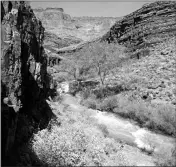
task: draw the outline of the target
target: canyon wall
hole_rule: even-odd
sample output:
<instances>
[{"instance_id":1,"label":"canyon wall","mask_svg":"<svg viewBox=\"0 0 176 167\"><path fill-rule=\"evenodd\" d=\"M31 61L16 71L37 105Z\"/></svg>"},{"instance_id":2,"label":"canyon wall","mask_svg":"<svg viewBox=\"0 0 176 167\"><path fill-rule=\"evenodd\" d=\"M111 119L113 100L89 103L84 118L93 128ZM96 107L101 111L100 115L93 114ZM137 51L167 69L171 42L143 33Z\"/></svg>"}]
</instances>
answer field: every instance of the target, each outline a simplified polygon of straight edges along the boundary
<instances>
[{"instance_id":1,"label":"canyon wall","mask_svg":"<svg viewBox=\"0 0 176 167\"><path fill-rule=\"evenodd\" d=\"M44 27L48 28L57 27L62 27L66 22L71 21L71 16L65 13L63 9L61 8L47 8L45 9L34 9L35 14L42 22L44 26Z\"/></svg>"},{"instance_id":2,"label":"canyon wall","mask_svg":"<svg viewBox=\"0 0 176 167\"><path fill-rule=\"evenodd\" d=\"M45 100L48 96L48 93L51 89L51 77L47 73L47 56L43 48L44 30L41 21L37 19L28 3L23 1L2 1L1 4L1 112L2 120L1 124L2 130L2 165L16 165L16 160L15 156L19 156L18 149L20 146L27 142L36 128L42 128L46 127L52 115L52 113L48 105Z\"/></svg>"},{"instance_id":3,"label":"canyon wall","mask_svg":"<svg viewBox=\"0 0 176 167\"><path fill-rule=\"evenodd\" d=\"M121 44L123 44L128 47L128 51L139 56L139 54L148 54L149 48L155 45L156 43L161 42L165 39L167 39L176 35L176 2L174 1L159 1L157 2L156 2L144 5L143 7L128 15L119 21L118 21L112 26L110 30L107 34L103 36L102 40L106 40L109 42L117 42Z\"/></svg>"}]
</instances>

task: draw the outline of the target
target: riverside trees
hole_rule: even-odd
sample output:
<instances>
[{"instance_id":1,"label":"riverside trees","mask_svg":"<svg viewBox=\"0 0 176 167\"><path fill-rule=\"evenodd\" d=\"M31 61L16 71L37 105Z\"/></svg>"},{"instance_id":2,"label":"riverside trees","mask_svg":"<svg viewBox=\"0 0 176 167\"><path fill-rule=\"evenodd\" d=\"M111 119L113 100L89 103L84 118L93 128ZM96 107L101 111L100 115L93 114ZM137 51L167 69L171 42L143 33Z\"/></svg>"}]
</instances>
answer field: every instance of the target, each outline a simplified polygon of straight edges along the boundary
<instances>
[{"instance_id":1,"label":"riverside trees","mask_svg":"<svg viewBox=\"0 0 176 167\"><path fill-rule=\"evenodd\" d=\"M77 52L68 55L67 54L65 59L61 61L61 63L59 66L59 70L68 74L70 80L71 78L76 81L80 81L92 78L97 79L98 79L100 83L100 87L104 87L106 85L105 81L113 69L118 66L121 58L121 56L124 52L123 53L123 48L117 44L113 43L109 44L105 42L99 43L94 42L94 43L89 44L85 45L82 49Z\"/></svg>"}]
</instances>

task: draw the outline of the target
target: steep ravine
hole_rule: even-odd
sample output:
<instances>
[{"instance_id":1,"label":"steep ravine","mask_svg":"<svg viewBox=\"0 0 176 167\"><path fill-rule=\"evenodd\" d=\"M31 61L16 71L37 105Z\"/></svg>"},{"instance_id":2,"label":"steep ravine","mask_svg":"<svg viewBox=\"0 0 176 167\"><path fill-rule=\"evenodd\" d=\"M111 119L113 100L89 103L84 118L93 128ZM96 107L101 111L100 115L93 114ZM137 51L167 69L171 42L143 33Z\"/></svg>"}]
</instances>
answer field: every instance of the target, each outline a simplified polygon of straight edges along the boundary
<instances>
[{"instance_id":1,"label":"steep ravine","mask_svg":"<svg viewBox=\"0 0 176 167\"><path fill-rule=\"evenodd\" d=\"M46 127L49 121L52 116L52 112L45 100L47 98L50 87L50 77L47 73L47 61L46 54L43 47L44 31L41 21L36 18L30 6L25 1L2 1L1 4L1 71L1 111L2 121L1 125L2 129L2 165L13 166L25 166L26 161L33 166L37 165L33 158L27 152L24 156L21 150L29 140L36 128L42 129Z\"/></svg>"}]
</instances>

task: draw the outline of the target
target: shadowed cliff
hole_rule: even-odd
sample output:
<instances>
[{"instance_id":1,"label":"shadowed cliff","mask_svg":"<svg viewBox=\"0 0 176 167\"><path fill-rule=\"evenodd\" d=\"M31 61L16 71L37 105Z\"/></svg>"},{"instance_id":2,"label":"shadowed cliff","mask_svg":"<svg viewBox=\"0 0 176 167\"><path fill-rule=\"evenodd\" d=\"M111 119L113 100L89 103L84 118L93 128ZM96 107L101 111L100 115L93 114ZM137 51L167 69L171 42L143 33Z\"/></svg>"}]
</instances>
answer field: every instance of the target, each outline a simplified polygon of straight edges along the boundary
<instances>
[{"instance_id":1,"label":"shadowed cliff","mask_svg":"<svg viewBox=\"0 0 176 167\"><path fill-rule=\"evenodd\" d=\"M29 164L37 166L36 162L31 157L29 151L22 159L22 153L21 149L26 145L34 132L37 128L41 129L46 127L53 114L45 100L48 96L50 91L50 77L47 73L47 56L43 48L44 30L41 21L36 18L31 8L27 2L19 1L2 1L1 4L1 69L1 111L2 119L1 123L2 131L2 165L9 166L24 166L27 161L26 156Z\"/></svg>"}]
</instances>

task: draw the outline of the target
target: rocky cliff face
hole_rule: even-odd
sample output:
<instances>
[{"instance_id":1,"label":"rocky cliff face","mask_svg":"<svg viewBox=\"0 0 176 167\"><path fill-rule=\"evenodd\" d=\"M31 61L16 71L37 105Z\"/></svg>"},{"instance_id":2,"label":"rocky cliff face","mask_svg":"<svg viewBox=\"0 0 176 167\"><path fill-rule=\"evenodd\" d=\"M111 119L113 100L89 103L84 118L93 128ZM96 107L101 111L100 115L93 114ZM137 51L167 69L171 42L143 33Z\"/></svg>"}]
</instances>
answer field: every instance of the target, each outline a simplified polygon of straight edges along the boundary
<instances>
[{"instance_id":1,"label":"rocky cliff face","mask_svg":"<svg viewBox=\"0 0 176 167\"><path fill-rule=\"evenodd\" d=\"M41 22L35 16L31 8L26 2L20 1L2 1L1 4L1 69L1 100L2 130L2 160L5 165L16 165L15 158L13 157L19 156L18 148L29 140L29 139L36 127L42 128L46 126L52 114L45 100L48 95L48 91L50 88L50 80L47 71L47 58L43 48L44 30ZM15 150L15 153L12 151Z\"/></svg>"},{"instance_id":2,"label":"rocky cliff face","mask_svg":"<svg viewBox=\"0 0 176 167\"><path fill-rule=\"evenodd\" d=\"M122 82L127 84L132 89L136 87L137 91L133 94L137 94L139 93L142 98L148 94L150 94L154 102L159 103L165 104L171 103L175 105L176 104L175 87L175 67L176 49L175 51L176 42L176 1L164 1L162 2L156 2L144 5L143 7L136 11L126 16L121 20L115 23L110 30L101 40L105 40L109 42L116 42L126 46L128 52L127 57L128 61L121 65L123 66L117 69L116 76L113 80L113 76L110 76L108 82L112 79L112 84L113 83Z\"/></svg>"},{"instance_id":3,"label":"rocky cliff face","mask_svg":"<svg viewBox=\"0 0 176 167\"><path fill-rule=\"evenodd\" d=\"M62 27L66 22L71 21L71 16L65 13L63 9L61 8L45 8L47 9L43 9L37 10L39 9L34 9L35 14L42 22L44 26L44 27L48 28L57 27Z\"/></svg>"},{"instance_id":4,"label":"rocky cliff face","mask_svg":"<svg viewBox=\"0 0 176 167\"><path fill-rule=\"evenodd\" d=\"M87 41L93 40L96 38L101 36L106 33L115 22L115 21L119 19L120 18L90 17L71 17L70 15L66 14L62 8L49 8L43 9L39 8L41 9L34 9L34 12L37 17L41 20L43 24L46 29L46 37L44 41L44 47L51 51L56 51L57 49L80 43Z\"/></svg>"},{"instance_id":5,"label":"rocky cliff face","mask_svg":"<svg viewBox=\"0 0 176 167\"><path fill-rule=\"evenodd\" d=\"M159 42L176 35L176 2L174 1L161 1L157 2L156 2L144 5L143 7L136 11L126 16L121 20L115 23L110 30L103 38L103 40L107 40L107 41L111 42L115 41L121 44L123 44L129 48L129 52L137 55L140 56L140 54L148 54L149 50L149 48Z\"/></svg>"}]
</instances>

